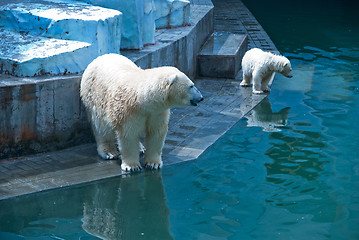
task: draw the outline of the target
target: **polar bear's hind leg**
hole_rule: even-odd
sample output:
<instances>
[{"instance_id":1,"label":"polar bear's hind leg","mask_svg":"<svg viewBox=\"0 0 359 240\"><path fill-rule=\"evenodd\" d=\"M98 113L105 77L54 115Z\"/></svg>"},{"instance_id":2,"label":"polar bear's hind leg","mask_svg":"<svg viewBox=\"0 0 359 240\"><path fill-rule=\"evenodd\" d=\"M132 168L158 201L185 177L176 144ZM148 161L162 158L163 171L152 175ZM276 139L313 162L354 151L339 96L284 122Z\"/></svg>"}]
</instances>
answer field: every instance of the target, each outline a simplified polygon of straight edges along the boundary
<instances>
[{"instance_id":1,"label":"polar bear's hind leg","mask_svg":"<svg viewBox=\"0 0 359 240\"><path fill-rule=\"evenodd\" d=\"M259 71L254 71L253 74L253 81L252 92L255 94L262 94L265 92L261 89L262 87L262 79L261 75Z\"/></svg>"},{"instance_id":2,"label":"polar bear's hind leg","mask_svg":"<svg viewBox=\"0 0 359 240\"><path fill-rule=\"evenodd\" d=\"M243 74L243 79L241 83L240 82L240 86L245 87L249 87L251 83L251 79L252 77L251 75Z\"/></svg>"},{"instance_id":3,"label":"polar bear's hind leg","mask_svg":"<svg viewBox=\"0 0 359 240\"><path fill-rule=\"evenodd\" d=\"M100 121L93 118L92 123L92 127L95 138L97 145L97 151L99 156L104 159L109 160L116 159L118 158L120 154L116 143L116 138L115 133L112 128L111 128L104 123Z\"/></svg>"}]
</instances>

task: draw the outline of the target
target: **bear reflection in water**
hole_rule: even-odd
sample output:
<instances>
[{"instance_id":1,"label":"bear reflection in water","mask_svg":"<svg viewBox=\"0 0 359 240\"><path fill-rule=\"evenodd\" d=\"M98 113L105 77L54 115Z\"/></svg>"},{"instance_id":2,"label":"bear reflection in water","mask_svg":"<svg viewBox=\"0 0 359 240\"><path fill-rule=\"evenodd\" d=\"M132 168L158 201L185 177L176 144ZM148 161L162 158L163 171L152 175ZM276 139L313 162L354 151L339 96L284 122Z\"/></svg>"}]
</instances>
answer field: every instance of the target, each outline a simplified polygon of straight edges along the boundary
<instances>
[{"instance_id":1,"label":"bear reflection in water","mask_svg":"<svg viewBox=\"0 0 359 240\"><path fill-rule=\"evenodd\" d=\"M273 112L269 98L267 97L258 105L250 112L245 116L247 119L247 126L250 127L256 126L257 127L262 127L264 132L273 132L282 131L277 127L282 127L287 125L288 116L290 109L290 107L288 107L284 108L277 112Z\"/></svg>"},{"instance_id":2,"label":"bear reflection in water","mask_svg":"<svg viewBox=\"0 0 359 240\"><path fill-rule=\"evenodd\" d=\"M83 223L82 227L87 232L102 239L111 240L144 239L160 239L162 240L173 239L169 231L169 210L165 201L166 199L161 174L154 171L145 171L143 174L125 175L115 184L97 184L92 190L92 199L88 199L84 203L84 209L82 221Z\"/></svg>"}]
</instances>

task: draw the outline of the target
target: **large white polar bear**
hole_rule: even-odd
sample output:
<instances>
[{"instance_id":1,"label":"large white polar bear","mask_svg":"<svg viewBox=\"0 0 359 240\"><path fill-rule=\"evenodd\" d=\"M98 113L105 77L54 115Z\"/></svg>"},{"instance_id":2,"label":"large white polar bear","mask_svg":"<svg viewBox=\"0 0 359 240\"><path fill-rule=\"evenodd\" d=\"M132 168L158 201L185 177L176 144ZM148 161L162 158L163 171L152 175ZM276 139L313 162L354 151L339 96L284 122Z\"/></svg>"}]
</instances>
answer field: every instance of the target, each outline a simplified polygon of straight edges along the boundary
<instances>
[{"instance_id":1,"label":"large white polar bear","mask_svg":"<svg viewBox=\"0 0 359 240\"><path fill-rule=\"evenodd\" d=\"M242 60L243 81L239 84L244 87L250 86L252 79L253 83L252 89L253 93L258 94L262 94L270 91L268 84L271 79L274 72L279 73L289 78L293 77L292 76L292 70L290 62L286 57L278 55L273 54L269 52L265 52L258 48L254 48L246 52Z\"/></svg>"},{"instance_id":2,"label":"large white polar bear","mask_svg":"<svg viewBox=\"0 0 359 240\"><path fill-rule=\"evenodd\" d=\"M171 107L195 105L203 100L203 96L186 75L174 67L161 67L143 70L137 66L129 59L119 54L107 54L99 57L89 64L82 76L80 90L80 94L89 116L96 141L98 154L105 159L113 159L118 157L121 152L121 168L126 171L135 171L140 170L139 153L142 148L140 137L146 134L145 141L146 150L145 157L145 167L157 169L163 165L161 156L165 138L168 128L168 124Z\"/></svg>"}]
</instances>

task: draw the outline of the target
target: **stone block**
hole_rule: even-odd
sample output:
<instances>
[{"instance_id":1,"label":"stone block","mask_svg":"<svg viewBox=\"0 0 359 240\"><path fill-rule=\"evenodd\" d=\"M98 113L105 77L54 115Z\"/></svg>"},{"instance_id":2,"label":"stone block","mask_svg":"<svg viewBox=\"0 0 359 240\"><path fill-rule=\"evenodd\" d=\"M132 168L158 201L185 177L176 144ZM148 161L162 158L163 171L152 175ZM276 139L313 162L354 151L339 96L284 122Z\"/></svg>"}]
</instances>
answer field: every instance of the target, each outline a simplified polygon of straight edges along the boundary
<instances>
[{"instance_id":1,"label":"stone block","mask_svg":"<svg viewBox=\"0 0 359 240\"><path fill-rule=\"evenodd\" d=\"M0 3L0 26L25 34L68 40L80 41L90 43L98 55L113 52L119 53L120 51L122 13L116 10L94 6L82 2L69 0L65 1L51 1L39 0L35 2L28 0L20 1L9 1L6 3Z\"/></svg>"},{"instance_id":2,"label":"stone block","mask_svg":"<svg viewBox=\"0 0 359 240\"><path fill-rule=\"evenodd\" d=\"M154 37L155 31L154 6L153 0L87 0L82 0L84 2L103 7L118 10L123 13L123 18L121 28L121 48L128 49L142 49L146 45L155 43L155 39Z\"/></svg>"},{"instance_id":3,"label":"stone block","mask_svg":"<svg viewBox=\"0 0 359 240\"><path fill-rule=\"evenodd\" d=\"M155 0L155 9L154 16L156 20L155 22L157 28L165 28L182 26L190 24L190 1L186 0Z\"/></svg>"},{"instance_id":4,"label":"stone block","mask_svg":"<svg viewBox=\"0 0 359 240\"><path fill-rule=\"evenodd\" d=\"M237 34L222 32L217 32L212 35L204 45L201 50L197 57L198 59L198 75L204 77L234 78L237 74L241 67L241 61L245 52L247 51L248 47L248 38L246 34Z\"/></svg>"}]
</instances>

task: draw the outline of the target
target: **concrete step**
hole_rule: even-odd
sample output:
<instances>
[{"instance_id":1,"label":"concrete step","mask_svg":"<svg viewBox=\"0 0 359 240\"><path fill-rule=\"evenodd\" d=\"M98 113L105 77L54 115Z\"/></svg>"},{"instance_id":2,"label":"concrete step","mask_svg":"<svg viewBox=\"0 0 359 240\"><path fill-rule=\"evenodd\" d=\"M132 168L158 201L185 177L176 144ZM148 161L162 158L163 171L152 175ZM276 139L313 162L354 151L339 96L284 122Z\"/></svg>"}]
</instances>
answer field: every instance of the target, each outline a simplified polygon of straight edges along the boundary
<instances>
[{"instance_id":1,"label":"concrete step","mask_svg":"<svg viewBox=\"0 0 359 240\"><path fill-rule=\"evenodd\" d=\"M65 40L28 35L18 33L0 28L0 64L1 66L0 73L18 76L34 76L46 74L60 74L77 73L85 69L89 62L97 56L97 52L91 50L91 44L85 42Z\"/></svg>"},{"instance_id":2,"label":"concrete step","mask_svg":"<svg viewBox=\"0 0 359 240\"><path fill-rule=\"evenodd\" d=\"M245 52L247 51L248 47L248 38L247 34L237 34L225 32L215 32L207 41L202 48L200 52L197 56L198 60L198 75L202 77L234 78L237 74L241 67L241 61Z\"/></svg>"}]
</instances>

